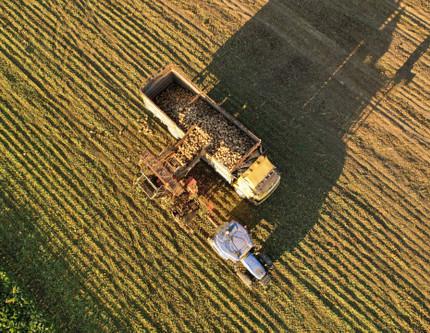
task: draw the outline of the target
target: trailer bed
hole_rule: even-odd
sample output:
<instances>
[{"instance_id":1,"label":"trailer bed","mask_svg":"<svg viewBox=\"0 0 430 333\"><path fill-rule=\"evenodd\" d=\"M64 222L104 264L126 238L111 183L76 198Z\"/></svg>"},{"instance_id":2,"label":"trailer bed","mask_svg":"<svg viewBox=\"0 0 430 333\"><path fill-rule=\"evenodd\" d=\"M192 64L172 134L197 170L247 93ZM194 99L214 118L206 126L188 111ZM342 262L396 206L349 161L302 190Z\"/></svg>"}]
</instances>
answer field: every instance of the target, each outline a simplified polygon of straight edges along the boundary
<instances>
[{"instance_id":1,"label":"trailer bed","mask_svg":"<svg viewBox=\"0 0 430 333\"><path fill-rule=\"evenodd\" d=\"M143 97L145 108L161 121L175 138L182 139L189 128L194 125L199 124L210 134L211 142L203 158L209 164L230 183L242 172L262 153L261 140L233 116L227 112L192 83L180 69L173 65L168 65L150 79L141 89ZM178 104L183 106L179 109ZM214 126L217 122L219 127Z\"/></svg>"},{"instance_id":2,"label":"trailer bed","mask_svg":"<svg viewBox=\"0 0 430 333\"><path fill-rule=\"evenodd\" d=\"M219 112L200 96L185 88L177 83L173 82L153 98L156 105L166 113L182 130L187 131L191 126L195 125L203 131L210 139L210 144L207 151L211 156L223 164L229 169L233 169L254 146L257 143L243 131Z\"/></svg>"}]
</instances>

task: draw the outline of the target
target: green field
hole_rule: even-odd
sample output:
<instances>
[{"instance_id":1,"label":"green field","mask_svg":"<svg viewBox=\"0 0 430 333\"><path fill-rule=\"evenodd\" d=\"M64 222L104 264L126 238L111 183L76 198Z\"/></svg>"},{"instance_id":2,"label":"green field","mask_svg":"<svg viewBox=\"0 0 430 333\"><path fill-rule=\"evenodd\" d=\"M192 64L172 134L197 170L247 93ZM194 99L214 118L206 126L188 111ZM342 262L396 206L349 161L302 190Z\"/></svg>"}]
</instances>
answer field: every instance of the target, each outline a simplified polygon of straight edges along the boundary
<instances>
[{"instance_id":1,"label":"green field","mask_svg":"<svg viewBox=\"0 0 430 333\"><path fill-rule=\"evenodd\" d=\"M430 6L428 0L287 0L215 0L193 1L177 0L57 1L5 0L0 2L0 267L30 296L59 332L126 332L130 331L199 332L219 331L274 332L425 332L430 330L430 86ZM202 231L191 236L172 221L162 204L148 200L133 188L139 154L145 147L156 153L175 141L144 108L138 88L154 73L170 63L176 64L200 87L260 137L283 176L280 187L269 200L257 208L239 198L221 179L213 179L216 189L212 196L221 219L238 218L251 229L254 238L276 262L269 290L248 290L231 270L208 246L205 236L213 231L208 222L200 221Z\"/></svg>"}]
</instances>

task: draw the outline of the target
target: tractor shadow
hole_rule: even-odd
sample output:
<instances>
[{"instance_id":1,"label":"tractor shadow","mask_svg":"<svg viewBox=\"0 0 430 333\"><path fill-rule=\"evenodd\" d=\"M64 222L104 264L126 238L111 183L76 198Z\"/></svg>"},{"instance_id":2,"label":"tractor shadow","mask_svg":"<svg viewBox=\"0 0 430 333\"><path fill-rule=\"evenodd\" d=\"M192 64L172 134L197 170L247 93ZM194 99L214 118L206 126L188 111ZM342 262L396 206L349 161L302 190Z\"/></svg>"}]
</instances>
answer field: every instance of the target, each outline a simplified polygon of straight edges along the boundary
<instances>
[{"instance_id":1,"label":"tractor shadow","mask_svg":"<svg viewBox=\"0 0 430 333\"><path fill-rule=\"evenodd\" d=\"M223 101L223 107L234 115L262 139L271 159L282 173L281 185L268 201L257 208L242 200L230 213L249 227L252 232L265 234L264 249L276 261L284 252L293 250L319 220L322 207L328 193L336 183L342 172L346 152L343 138L350 128L359 121L365 108L373 97L386 86L389 80L378 67L378 61L388 49L392 40L392 34L401 15L397 2L381 4L376 0L355 3L347 6L341 1L298 0L269 2L219 49L208 66L193 79L202 87L212 87L208 95L218 101Z\"/></svg>"}]
</instances>

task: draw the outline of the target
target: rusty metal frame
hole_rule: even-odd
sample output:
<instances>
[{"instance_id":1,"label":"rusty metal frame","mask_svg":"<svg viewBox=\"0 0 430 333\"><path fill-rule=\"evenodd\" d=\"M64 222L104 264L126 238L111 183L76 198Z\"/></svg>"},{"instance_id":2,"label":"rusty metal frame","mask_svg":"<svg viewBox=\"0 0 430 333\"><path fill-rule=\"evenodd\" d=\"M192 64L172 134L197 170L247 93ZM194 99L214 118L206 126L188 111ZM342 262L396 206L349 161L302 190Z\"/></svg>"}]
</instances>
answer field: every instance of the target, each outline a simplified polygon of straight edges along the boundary
<instances>
[{"instance_id":1,"label":"rusty metal frame","mask_svg":"<svg viewBox=\"0 0 430 333\"><path fill-rule=\"evenodd\" d=\"M148 178L143 170L145 168L149 169L152 175L156 176L167 190L175 196L182 194L184 192L184 188L176 178L174 173L171 169L166 166L166 159L161 159L160 157L153 154L148 150L145 150L141 155L139 163L142 169L142 176L143 174L147 180Z\"/></svg>"},{"instance_id":2,"label":"rusty metal frame","mask_svg":"<svg viewBox=\"0 0 430 333\"><path fill-rule=\"evenodd\" d=\"M145 194L148 198L153 199L164 194L165 194L165 190L160 190L163 189L163 186L158 186L153 182L151 180L142 170L141 175L141 176L136 179L136 184ZM146 187L141 184L148 184L148 186L152 187L153 191L149 192ZM144 179L143 181L141 180Z\"/></svg>"}]
</instances>

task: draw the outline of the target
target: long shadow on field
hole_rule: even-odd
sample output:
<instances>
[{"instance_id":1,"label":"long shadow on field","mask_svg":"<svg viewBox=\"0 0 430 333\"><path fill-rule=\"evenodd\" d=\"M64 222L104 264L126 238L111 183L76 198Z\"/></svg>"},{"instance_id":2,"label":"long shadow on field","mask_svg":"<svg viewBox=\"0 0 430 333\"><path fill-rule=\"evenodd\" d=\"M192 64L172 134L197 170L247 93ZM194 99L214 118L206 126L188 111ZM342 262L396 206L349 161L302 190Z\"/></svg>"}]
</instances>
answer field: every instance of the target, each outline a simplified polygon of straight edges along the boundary
<instances>
[{"instance_id":1,"label":"long shadow on field","mask_svg":"<svg viewBox=\"0 0 430 333\"><path fill-rule=\"evenodd\" d=\"M401 14L395 1L382 3L377 0L348 2L328 0L280 0L269 2L232 37L219 49L210 65L194 79L203 86L208 78L216 78L217 84L209 94L217 101L225 100L224 107L235 115L262 139L269 151L269 155L282 172L283 179L280 187L268 201L256 208L243 202L231 213L253 228L262 218L269 222L272 231L265 243L266 251L276 259L286 251L293 249L305 236L318 220L327 194L336 183L342 171L345 157L345 147L342 138L351 126L359 120L372 97L386 85L387 80L378 69L378 60L387 50L391 43L393 31Z\"/></svg>"},{"instance_id":2,"label":"long shadow on field","mask_svg":"<svg viewBox=\"0 0 430 333\"><path fill-rule=\"evenodd\" d=\"M407 84L412 80L415 75L412 71L414 65L420 58L430 47L430 36L428 36L416 49L409 57L407 60L397 72L394 80L397 84L404 80Z\"/></svg>"},{"instance_id":3,"label":"long shadow on field","mask_svg":"<svg viewBox=\"0 0 430 333\"><path fill-rule=\"evenodd\" d=\"M94 320L100 312L106 312L101 303L96 304L82 298L82 294L90 294L93 293L81 284L82 277L73 272L65 259L64 251L55 254L50 246L54 243L53 236L42 232L38 227L39 217L31 208L18 205L13 197L13 192L9 187L7 183L0 179L0 268L13 278L24 292L28 293L40 310L59 332L93 332L100 331L100 325L106 325L106 323L98 323Z\"/></svg>"}]
</instances>

